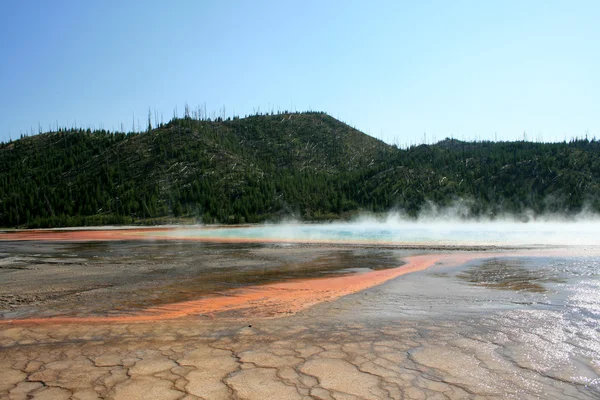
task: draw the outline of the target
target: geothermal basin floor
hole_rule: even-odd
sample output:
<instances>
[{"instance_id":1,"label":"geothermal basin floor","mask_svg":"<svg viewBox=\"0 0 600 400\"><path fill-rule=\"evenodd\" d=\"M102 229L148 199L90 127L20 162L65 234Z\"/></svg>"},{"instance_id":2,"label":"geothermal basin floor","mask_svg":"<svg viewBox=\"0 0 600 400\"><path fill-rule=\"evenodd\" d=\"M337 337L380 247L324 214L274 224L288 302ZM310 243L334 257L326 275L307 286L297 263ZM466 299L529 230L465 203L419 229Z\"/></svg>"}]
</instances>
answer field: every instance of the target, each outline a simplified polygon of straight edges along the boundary
<instances>
[{"instance_id":1,"label":"geothermal basin floor","mask_svg":"<svg viewBox=\"0 0 600 400\"><path fill-rule=\"evenodd\" d=\"M391 246L253 243L124 240L44 241L39 238L0 241L0 310L0 398L111 399L161 398L170 399L288 399L557 398L599 398L600 357L597 300L589 292L597 282L598 252L595 248L514 250L398 248Z\"/></svg>"}]
</instances>

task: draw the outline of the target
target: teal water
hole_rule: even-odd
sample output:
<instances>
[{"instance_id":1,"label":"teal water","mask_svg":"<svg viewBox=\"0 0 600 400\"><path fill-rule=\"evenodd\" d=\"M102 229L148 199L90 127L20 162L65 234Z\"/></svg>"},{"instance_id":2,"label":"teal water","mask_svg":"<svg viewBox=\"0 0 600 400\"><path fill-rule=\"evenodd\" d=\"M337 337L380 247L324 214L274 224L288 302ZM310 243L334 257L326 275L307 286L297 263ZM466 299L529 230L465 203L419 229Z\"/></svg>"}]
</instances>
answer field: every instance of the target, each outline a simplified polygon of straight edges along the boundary
<instances>
[{"instance_id":1,"label":"teal water","mask_svg":"<svg viewBox=\"0 0 600 400\"><path fill-rule=\"evenodd\" d=\"M293 242L354 243L361 242L372 244L380 243L434 245L490 245L497 246L508 245L512 246L553 245L600 245L600 224L594 222L584 223L520 223L516 222L504 223L470 223L442 222L430 223L401 222L385 223L369 222L364 223L300 224L271 224L239 227L197 228L178 229L173 232L165 232L164 235L173 235L184 238L209 238L229 240L236 239Z\"/></svg>"}]
</instances>

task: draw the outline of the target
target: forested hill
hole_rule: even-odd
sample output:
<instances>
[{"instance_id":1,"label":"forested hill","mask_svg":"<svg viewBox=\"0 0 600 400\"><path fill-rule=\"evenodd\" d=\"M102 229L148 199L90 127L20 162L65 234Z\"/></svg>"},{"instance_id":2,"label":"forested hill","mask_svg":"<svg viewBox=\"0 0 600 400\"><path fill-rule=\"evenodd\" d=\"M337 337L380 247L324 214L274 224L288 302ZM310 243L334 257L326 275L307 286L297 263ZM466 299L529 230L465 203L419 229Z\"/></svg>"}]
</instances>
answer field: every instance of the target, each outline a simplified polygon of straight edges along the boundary
<instances>
[{"instance_id":1,"label":"forested hill","mask_svg":"<svg viewBox=\"0 0 600 400\"><path fill-rule=\"evenodd\" d=\"M495 215L505 212L579 212L584 205L600 212L600 143L586 140L549 144L525 142L464 142L448 139L433 145L422 145L403 150L374 139L323 113L311 112L253 116L241 119L196 120L189 117L177 119L143 133L117 133L83 130L59 130L0 144L0 226L36 227L159 222L194 220L206 223L238 223L271 220L290 215L307 220L341 218L360 211L382 211L401 209L415 216L424 204L448 205L459 199L467 199L472 215Z\"/></svg>"}]
</instances>

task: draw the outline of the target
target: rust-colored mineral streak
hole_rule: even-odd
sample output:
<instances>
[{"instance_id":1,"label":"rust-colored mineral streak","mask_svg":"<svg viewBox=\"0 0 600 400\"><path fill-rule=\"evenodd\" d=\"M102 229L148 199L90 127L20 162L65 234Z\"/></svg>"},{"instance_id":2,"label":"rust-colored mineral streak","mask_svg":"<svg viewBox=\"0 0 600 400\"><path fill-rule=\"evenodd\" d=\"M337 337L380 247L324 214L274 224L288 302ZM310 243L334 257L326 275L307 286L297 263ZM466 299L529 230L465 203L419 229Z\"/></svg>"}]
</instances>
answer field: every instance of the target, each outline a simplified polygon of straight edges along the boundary
<instances>
[{"instance_id":1,"label":"rust-colored mineral streak","mask_svg":"<svg viewBox=\"0 0 600 400\"><path fill-rule=\"evenodd\" d=\"M405 274L422 270L437 263L444 256L434 255L421 255L408 258L406 264L397 268L373 271L365 273L333 277L295 280L231 290L224 292L220 295L205 297L195 300L170 304L148 309L135 315L80 317L55 317L0 321L0 324L43 323L95 323L118 322L122 323L152 321L181 318L196 315L212 315L232 311L246 312L255 316L270 317L292 314L322 302L331 300L364 290Z\"/></svg>"},{"instance_id":2,"label":"rust-colored mineral streak","mask_svg":"<svg viewBox=\"0 0 600 400\"><path fill-rule=\"evenodd\" d=\"M384 283L405 274L423 270L441 261L462 262L483 256L481 252L464 254L422 255L408 257L405 264L396 268L372 271L365 273L322 278L301 279L235 289L189 301L174 303L146 309L136 314L102 316L30 318L0 321L0 325L13 324L103 323L116 322L123 323L168 320L198 315L212 316L225 313L232 313L262 317L275 317L293 314L317 304L361 291ZM233 238L186 237L178 234L177 228L158 228L78 230L37 230L9 232L0 234L0 240L35 241L107 241L130 240L188 240L242 242L266 242L274 240ZM483 253L488 257L492 253Z\"/></svg>"}]
</instances>

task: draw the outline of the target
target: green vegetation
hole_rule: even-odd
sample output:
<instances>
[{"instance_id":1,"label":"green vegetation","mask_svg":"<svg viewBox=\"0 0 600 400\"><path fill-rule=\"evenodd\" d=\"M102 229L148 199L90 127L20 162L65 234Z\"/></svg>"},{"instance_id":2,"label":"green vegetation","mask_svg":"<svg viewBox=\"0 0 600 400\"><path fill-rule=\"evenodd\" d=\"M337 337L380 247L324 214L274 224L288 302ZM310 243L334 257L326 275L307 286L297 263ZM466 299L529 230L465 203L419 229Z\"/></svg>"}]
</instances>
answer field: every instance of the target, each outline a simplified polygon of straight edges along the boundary
<instances>
[{"instance_id":1,"label":"green vegetation","mask_svg":"<svg viewBox=\"0 0 600 400\"><path fill-rule=\"evenodd\" d=\"M444 207L459 199L467 199L471 215L493 215L505 212L519 213L530 210L535 213L556 212L577 213L586 205L600 212L600 144L596 141L576 140L569 143L491 142L464 142L447 139L436 144L400 149L368 136L323 113L288 113L221 120L193 119L188 115L142 133L119 133L72 129L46 133L0 144L0 226L43 227L167 222L168 218L216 223L260 222L291 215L308 220L343 218L360 211L380 212L399 208L414 216L428 201Z\"/></svg>"}]
</instances>

